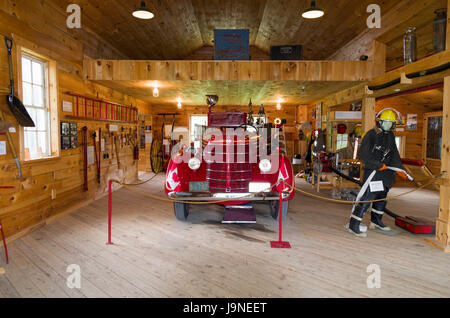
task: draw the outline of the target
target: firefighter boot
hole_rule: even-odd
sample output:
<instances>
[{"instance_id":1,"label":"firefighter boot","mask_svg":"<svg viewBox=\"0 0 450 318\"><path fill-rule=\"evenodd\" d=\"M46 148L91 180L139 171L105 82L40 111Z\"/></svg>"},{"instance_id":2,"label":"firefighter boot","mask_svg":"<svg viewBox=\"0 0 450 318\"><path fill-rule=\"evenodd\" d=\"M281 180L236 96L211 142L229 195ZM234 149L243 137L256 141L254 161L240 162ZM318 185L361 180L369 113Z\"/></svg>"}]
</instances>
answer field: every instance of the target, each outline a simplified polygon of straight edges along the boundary
<instances>
[{"instance_id":1,"label":"firefighter boot","mask_svg":"<svg viewBox=\"0 0 450 318\"><path fill-rule=\"evenodd\" d=\"M385 225L382 221L382 217L384 213L383 211L379 211L374 209L372 209L371 214L371 219L370 228L372 229L377 228L384 231L389 231L392 229L391 228Z\"/></svg>"},{"instance_id":2,"label":"firefighter boot","mask_svg":"<svg viewBox=\"0 0 450 318\"><path fill-rule=\"evenodd\" d=\"M349 228L349 232L359 237L367 237L367 235L365 232L361 232L360 228L360 224L362 220L362 218L363 212L357 206L355 210L352 214L350 220Z\"/></svg>"}]
</instances>

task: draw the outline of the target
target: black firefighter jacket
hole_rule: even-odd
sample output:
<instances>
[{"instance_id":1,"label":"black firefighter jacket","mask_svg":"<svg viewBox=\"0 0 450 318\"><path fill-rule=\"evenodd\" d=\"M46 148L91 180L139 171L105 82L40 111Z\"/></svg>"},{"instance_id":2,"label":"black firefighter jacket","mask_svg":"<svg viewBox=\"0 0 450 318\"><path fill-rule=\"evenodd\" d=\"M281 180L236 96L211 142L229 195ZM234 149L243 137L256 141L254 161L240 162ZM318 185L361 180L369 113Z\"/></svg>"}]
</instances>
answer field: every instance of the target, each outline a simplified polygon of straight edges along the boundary
<instances>
[{"instance_id":1,"label":"black firefighter jacket","mask_svg":"<svg viewBox=\"0 0 450 318\"><path fill-rule=\"evenodd\" d=\"M384 133L379 128L373 128L367 132L362 141L360 152L360 157L364 164L364 183L373 171L382 168L383 164L394 167L403 169L400 155L395 142L395 137L393 132ZM391 170L385 170L381 171L377 171L372 181L377 181L381 180L386 188L390 189L395 182L395 172Z\"/></svg>"}]
</instances>

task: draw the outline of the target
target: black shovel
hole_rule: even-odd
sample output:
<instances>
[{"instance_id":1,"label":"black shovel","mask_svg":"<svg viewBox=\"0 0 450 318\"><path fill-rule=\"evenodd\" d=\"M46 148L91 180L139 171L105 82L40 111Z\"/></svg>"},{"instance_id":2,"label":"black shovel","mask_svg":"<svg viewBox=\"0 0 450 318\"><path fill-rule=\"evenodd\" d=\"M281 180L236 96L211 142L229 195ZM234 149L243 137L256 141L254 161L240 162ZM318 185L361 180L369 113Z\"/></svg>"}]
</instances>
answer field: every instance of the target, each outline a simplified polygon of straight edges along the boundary
<instances>
[{"instance_id":1,"label":"black shovel","mask_svg":"<svg viewBox=\"0 0 450 318\"><path fill-rule=\"evenodd\" d=\"M32 119L29 115L21 100L14 95L14 83L12 63L12 56L11 52L12 50L13 40L5 36L5 42L8 53L9 63L10 80L11 92L10 94L6 96L7 103L11 111L17 120L20 125L24 127L36 127Z\"/></svg>"}]
</instances>

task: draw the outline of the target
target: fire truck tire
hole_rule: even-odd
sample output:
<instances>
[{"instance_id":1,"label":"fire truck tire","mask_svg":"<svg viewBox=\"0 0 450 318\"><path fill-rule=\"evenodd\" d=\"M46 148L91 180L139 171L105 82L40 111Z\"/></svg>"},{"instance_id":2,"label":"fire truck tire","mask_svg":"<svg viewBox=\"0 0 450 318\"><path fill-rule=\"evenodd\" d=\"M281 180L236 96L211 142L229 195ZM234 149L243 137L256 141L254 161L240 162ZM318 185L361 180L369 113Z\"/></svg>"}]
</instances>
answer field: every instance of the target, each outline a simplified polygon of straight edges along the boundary
<instances>
[{"instance_id":1,"label":"fire truck tire","mask_svg":"<svg viewBox=\"0 0 450 318\"><path fill-rule=\"evenodd\" d=\"M279 210L279 201L270 201L269 206L270 204L270 208L271 216L276 220L278 220ZM289 206L289 201L283 201L282 208L283 221L287 220L286 219Z\"/></svg>"},{"instance_id":2,"label":"fire truck tire","mask_svg":"<svg viewBox=\"0 0 450 318\"><path fill-rule=\"evenodd\" d=\"M176 218L181 221L185 221L187 218L189 214L189 206L187 203L183 203L175 202L174 205L174 210Z\"/></svg>"}]
</instances>

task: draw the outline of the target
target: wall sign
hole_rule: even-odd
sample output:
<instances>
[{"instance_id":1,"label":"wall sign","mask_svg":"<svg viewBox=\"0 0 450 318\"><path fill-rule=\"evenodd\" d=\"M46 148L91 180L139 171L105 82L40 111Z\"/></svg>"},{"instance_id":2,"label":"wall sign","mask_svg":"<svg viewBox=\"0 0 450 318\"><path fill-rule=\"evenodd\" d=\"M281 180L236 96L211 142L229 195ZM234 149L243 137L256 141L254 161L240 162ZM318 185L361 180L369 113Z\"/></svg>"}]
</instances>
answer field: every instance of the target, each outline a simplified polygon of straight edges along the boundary
<instances>
[{"instance_id":1,"label":"wall sign","mask_svg":"<svg viewBox=\"0 0 450 318\"><path fill-rule=\"evenodd\" d=\"M417 114L407 114L407 129L410 130L416 130L417 128Z\"/></svg>"},{"instance_id":2,"label":"wall sign","mask_svg":"<svg viewBox=\"0 0 450 318\"><path fill-rule=\"evenodd\" d=\"M249 29L215 29L214 32L214 60L250 60L249 47Z\"/></svg>"},{"instance_id":3,"label":"wall sign","mask_svg":"<svg viewBox=\"0 0 450 318\"><path fill-rule=\"evenodd\" d=\"M72 113L73 111L72 102L67 101L63 101L62 108L63 112L65 112Z\"/></svg>"},{"instance_id":4,"label":"wall sign","mask_svg":"<svg viewBox=\"0 0 450 318\"><path fill-rule=\"evenodd\" d=\"M94 150L94 146L88 146L87 149L87 161L88 165L91 165L95 163Z\"/></svg>"}]
</instances>

